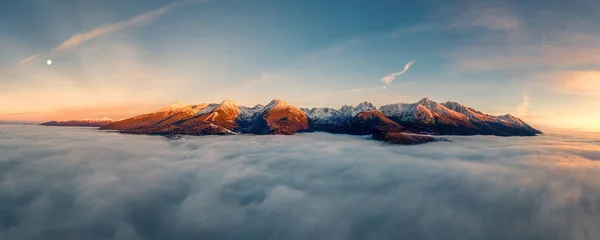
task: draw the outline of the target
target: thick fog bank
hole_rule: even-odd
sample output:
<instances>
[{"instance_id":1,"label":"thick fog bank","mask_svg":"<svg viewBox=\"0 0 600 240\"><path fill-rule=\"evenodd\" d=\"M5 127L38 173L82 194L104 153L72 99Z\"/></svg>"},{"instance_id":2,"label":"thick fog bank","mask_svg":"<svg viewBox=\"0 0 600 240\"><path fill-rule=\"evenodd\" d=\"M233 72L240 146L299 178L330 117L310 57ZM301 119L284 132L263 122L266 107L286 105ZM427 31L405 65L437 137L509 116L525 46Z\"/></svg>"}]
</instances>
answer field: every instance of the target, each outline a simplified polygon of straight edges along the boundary
<instances>
[{"instance_id":1,"label":"thick fog bank","mask_svg":"<svg viewBox=\"0 0 600 240\"><path fill-rule=\"evenodd\" d=\"M315 133L290 136L220 136L188 137L172 140L156 136L142 136L103 132L87 128L72 128L0 125L0 239L328 239L600 239L600 136L592 134L548 134L537 137L449 137L451 141L412 146L398 146L367 140L363 137Z\"/></svg>"}]
</instances>

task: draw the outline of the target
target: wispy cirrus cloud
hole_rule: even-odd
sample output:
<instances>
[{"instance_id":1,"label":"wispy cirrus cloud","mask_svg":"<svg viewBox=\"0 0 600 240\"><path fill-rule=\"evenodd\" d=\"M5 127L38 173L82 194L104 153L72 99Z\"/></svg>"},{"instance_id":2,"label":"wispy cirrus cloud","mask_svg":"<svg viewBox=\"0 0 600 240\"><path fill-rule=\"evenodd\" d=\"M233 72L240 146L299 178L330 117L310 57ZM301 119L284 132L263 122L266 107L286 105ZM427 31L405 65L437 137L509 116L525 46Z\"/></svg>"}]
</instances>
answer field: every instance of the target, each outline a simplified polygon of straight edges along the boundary
<instances>
[{"instance_id":1,"label":"wispy cirrus cloud","mask_svg":"<svg viewBox=\"0 0 600 240\"><path fill-rule=\"evenodd\" d=\"M523 99L520 105L518 106L517 107L517 115L522 117L528 114L528 110L530 105L530 98L528 93L524 92L523 95Z\"/></svg>"},{"instance_id":2,"label":"wispy cirrus cloud","mask_svg":"<svg viewBox=\"0 0 600 240\"><path fill-rule=\"evenodd\" d=\"M33 55L26 58L20 61L17 65L17 66L21 66L31 61L36 59L40 56L42 55L40 54L35 54L37 55Z\"/></svg>"},{"instance_id":3,"label":"wispy cirrus cloud","mask_svg":"<svg viewBox=\"0 0 600 240\"><path fill-rule=\"evenodd\" d=\"M518 30L522 24L520 19L505 8L496 6L471 6L468 10L462 11L450 25L449 28L478 27L492 30L507 31L511 31Z\"/></svg>"},{"instance_id":4,"label":"wispy cirrus cloud","mask_svg":"<svg viewBox=\"0 0 600 240\"><path fill-rule=\"evenodd\" d=\"M416 63L417 62L412 60L405 64L405 65L402 71L389 74L386 76L380 79L380 81L385 83L386 84L392 83L395 79L397 77L405 73L409 70L412 65Z\"/></svg>"},{"instance_id":5,"label":"wispy cirrus cloud","mask_svg":"<svg viewBox=\"0 0 600 240\"><path fill-rule=\"evenodd\" d=\"M127 20L111 24L98 27L88 31L75 34L60 44L51 51L53 52L64 51L82 43L113 32L150 23L154 21L161 16L179 6L188 3L202 1L200 0L182 0L164 6L159 8L133 17ZM29 62L35 60L44 54L38 53L40 54L33 55L23 59L17 63L17 67L23 66Z\"/></svg>"},{"instance_id":6,"label":"wispy cirrus cloud","mask_svg":"<svg viewBox=\"0 0 600 240\"><path fill-rule=\"evenodd\" d=\"M68 39L52 50L54 51L62 51L76 46L82 43L109 33L132 27L141 25L149 23L155 20L166 13L183 4L190 1L179 1L164 6L159 8L152 11L146 12L124 21L108 25L98 27L86 32L78 33L72 36Z\"/></svg>"}]
</instances>

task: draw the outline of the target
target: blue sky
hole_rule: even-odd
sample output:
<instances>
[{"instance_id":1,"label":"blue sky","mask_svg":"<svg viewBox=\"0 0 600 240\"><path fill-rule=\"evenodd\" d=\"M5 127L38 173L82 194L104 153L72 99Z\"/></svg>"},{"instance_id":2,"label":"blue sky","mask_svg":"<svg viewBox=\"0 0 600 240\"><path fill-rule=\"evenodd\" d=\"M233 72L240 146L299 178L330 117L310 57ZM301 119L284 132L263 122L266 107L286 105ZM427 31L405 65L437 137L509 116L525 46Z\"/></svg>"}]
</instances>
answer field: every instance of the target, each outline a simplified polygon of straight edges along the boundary
<instances>
[{"instance_id":1,"label":"blue sky","mask_svg":"<svg viewBox=\"0 0 600 240\"><path fill-rule=\"evenodd\" d=\"M229 98L242 105L263 104L274 98L281 98L300 107L319 106L338 107L367 100L379 105L401 101L414 102L425 96L438 101L454 100L492 114L511 113L533 122L550 126L600 129L596 119L600 118L600 2L588 0L562 1L331 1L222 0L200 1L132 0L124 1L32 0L2 3L0 14L0 113L4 119L42 119L52 116L77 117L120 117L153 109L158 106L180 101L188 103L215 102ZM409 61L416 61L407 71L388 84L379 80L389 74L401 72ZM53 65L45 65L52 58Z\"/></svg>"}]
</instances>

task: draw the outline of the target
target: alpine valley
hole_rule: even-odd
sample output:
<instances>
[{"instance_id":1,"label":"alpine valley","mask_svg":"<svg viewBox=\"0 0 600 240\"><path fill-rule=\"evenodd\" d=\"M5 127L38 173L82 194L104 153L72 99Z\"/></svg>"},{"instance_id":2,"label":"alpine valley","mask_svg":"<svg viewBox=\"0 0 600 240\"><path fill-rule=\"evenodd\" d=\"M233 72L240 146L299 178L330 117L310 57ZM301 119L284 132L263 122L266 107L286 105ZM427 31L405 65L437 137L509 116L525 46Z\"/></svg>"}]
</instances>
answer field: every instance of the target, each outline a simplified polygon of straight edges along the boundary
<instances>
[{"instance_id":1,"label":"alpine valley","mask_svg":"<svg viewBox=\"0 0 600 240\"><path fill-rule=\"evenodd\" d=\"M295 133L316 131L340 134L365 135L372 135L373 139L398 144L418 144L437 140L436 135L485 135L508 136L533 136L542 133L513 115L492 116L455 102L439 103L426 98L414 103L394 103L377 108L367 101L354 106L344 106L339 109L329 108L299 108L277 98L266 105L258 105L251 107L238 106L234 102L227 100L217 104L197 104L193 105L175 104L160 109L154 112L114 122L104 122L100 129L105 130L114 130L122 133L162 135L168 136L181 135L273 134L291 135Z\"/></svg>"}]
</instances>

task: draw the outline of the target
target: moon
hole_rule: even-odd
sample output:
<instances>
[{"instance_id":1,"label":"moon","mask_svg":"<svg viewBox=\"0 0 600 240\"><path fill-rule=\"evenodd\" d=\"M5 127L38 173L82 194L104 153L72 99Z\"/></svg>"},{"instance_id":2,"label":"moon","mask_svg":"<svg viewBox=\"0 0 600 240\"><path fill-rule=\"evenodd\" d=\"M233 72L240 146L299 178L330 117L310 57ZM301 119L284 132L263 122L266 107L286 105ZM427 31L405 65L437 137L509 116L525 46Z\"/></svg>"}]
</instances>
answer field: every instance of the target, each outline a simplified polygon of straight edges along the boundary
<instances>
[{"instance_id":1,"label":"moon","mask_svg":"<svg viewBox=\"0 0 600 240\"><path fill-rule=\"evenodd\" d=\"M51 60L47 60L47 65L51 65L52 63L52 61Z\"/></svg>"}]
</instances>

